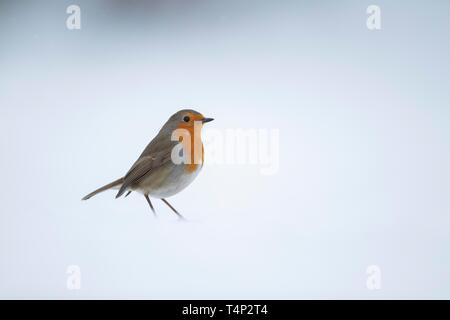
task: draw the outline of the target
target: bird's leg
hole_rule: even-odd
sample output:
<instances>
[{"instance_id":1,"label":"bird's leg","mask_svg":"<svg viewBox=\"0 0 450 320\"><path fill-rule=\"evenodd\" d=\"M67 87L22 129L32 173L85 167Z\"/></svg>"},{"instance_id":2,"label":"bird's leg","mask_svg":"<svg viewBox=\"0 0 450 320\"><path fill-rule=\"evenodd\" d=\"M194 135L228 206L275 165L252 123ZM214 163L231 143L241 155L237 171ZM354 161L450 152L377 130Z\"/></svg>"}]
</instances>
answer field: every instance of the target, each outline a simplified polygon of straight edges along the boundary
<instances>
[{"instance_id":1,"label":"bird's leg","mask_svg":"<svg viewBox=\"0 0 450 320\"><path fill-rule=\"evenodd\" d=\"M168 201L163 198L160 199L175 212L179 217L179 218L184 220L184 217L171 205L170 204Z\"/></svg>"},{"instance_id":2,"label":"bird's leg","mask_svg":"<svg viewBox=\"0 0 450 320\"><path fill-rule=\"evenodd\" d=\"M146 199L154 215L156 216L156 213L150 199L148 195L145 194L144 196Z\"/></svg>"}]
</instances>

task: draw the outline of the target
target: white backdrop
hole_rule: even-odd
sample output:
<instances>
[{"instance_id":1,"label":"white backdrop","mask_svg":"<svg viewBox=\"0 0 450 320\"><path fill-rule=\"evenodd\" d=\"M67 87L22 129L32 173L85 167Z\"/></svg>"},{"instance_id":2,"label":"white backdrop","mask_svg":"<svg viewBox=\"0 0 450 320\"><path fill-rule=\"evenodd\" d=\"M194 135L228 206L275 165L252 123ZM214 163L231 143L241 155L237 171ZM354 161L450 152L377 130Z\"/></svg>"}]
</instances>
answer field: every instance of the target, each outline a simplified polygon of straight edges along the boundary
<instances>
[{"instance_id":1,"label":"white backdrop","mask_svg":"<svg viewBox=\"0 0 450 320\"><path fill-rule=\"evenodd\" d=\"M160 2L76 1L81 9L81 30L67 30L65 25L67 1L56 4L4 1L0 3L0 136L2 179L0 190L0 298L424 298L449 298L450 124L450 49L448 39L450 3L446 1L376 1L381 8L382 30L370 31L366 26L368 1L277 2L169 1ZM182 107L191 107L217 120L207 125L212 130L263 128L280 130L279 172L265 177L255 165L207 165L192 186L170 200L190 221L182 224L160 200L155 203L160 218L154 219L143 197L133 194L125 199L114 200L114 192L104 193L86 202L79 201L86 193L123 175L170 115ZM66 269L73 264L81 271L81 289L68 290ZM368 290L366 269L372 265L379 266L381 286L378 290Z\"/></svg>"}]
</instances>

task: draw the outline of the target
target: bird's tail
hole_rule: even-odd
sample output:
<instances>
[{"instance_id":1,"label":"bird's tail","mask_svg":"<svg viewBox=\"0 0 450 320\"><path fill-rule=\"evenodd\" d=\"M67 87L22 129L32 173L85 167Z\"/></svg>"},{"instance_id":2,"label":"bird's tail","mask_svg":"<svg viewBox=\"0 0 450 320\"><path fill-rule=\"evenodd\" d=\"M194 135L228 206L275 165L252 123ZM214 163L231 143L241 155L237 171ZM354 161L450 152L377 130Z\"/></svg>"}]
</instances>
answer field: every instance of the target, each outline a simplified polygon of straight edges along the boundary
<instances>
[{"instance_id":1,"label":"bird's tail","mask_svg":"<svg viewBox=\"0 0 450 320\"><path fill-rule=\"evenodd\" d=\"M97 194L109 189L117 187L119 187L122 185L124 178L122 177L92 192L82 198L82 200L86 200Z\"/></svg>"}]
</instances>

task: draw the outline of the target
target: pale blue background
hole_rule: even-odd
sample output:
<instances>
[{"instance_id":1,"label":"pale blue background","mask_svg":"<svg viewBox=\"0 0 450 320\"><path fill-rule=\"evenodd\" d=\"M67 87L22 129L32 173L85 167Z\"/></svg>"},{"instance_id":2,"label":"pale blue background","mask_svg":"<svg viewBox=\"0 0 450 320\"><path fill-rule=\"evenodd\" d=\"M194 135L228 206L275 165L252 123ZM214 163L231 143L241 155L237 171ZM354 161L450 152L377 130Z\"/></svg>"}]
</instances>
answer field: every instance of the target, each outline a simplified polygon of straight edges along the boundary
<instances>
[{"instance_id":1,"label":"pale blue background","mask_svg":"<svg viewBox=\"0 0 450 320\"><path fill-rule=\"evenodd\" d=\"M0 298L422 298L450 298L450 92L449 1L84 1L0 1L0 137L2 182L0 189ZM181 224L159 200L155 204L161 218L155 220L142 197L135 195L117 201L111 191L84 203L79 199L91 190L124 174L165 120L181 106L191 106L216 119L210 128L280 128L280 171L274 176L261 176L256 166L208 166L187 190L172 198L172 204L192 221ZM75 3L82 7L82 30L70 31L65 28L66 6ZM382 31L369 31L366 27L366 7L372 3L381 6ZM371 291L366 288L366 268L374 263L382 269L382 290ZM82 269L81 291L66 290L66 266L74 264Z\"/></svg>"}]
</instances>

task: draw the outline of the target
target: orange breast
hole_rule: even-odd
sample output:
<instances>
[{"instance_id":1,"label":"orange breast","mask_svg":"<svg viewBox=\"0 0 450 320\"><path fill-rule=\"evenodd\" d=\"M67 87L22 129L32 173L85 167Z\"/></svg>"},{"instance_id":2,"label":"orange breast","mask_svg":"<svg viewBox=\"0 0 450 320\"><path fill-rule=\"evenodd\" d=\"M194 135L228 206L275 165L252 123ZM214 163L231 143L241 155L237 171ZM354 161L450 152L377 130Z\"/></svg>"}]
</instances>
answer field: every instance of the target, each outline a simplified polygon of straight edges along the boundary
<instances>
[{"instance_id":1,"label":"orange breast","mask_svg":"<svg viewBox=\"0 0 450 320\"><path fill-rule=\"evenodd\" d=\"M200 162L194 162L190 164L185 164L185 170L190 173L191 173L195 172L198 168L198 167L203 165L204 155L204 149L202 144L201 146L201 155L199 158L201 159ZM192 153L191 158L192 159L194 159L194 155Z\"/></svg>"},{"instance_id":2,"label":"orange breast","mask_svg":"<svg viewBox=\"0 0 450 320\"><path fill-rule=\"evenodd\" d=\"M183 149L188 153L190 149L190 163L184 164L185 170L190 173L195 172L198 168L198 166L203 166L204 156L204 148L201 139L201 128L195 132L194 127L186 125L179 125L178 128L180 129L184 129L188 131L190 135L190 141L184 141L182 138L181 142L183 143Z\"/></svg>"}]
</instances>

